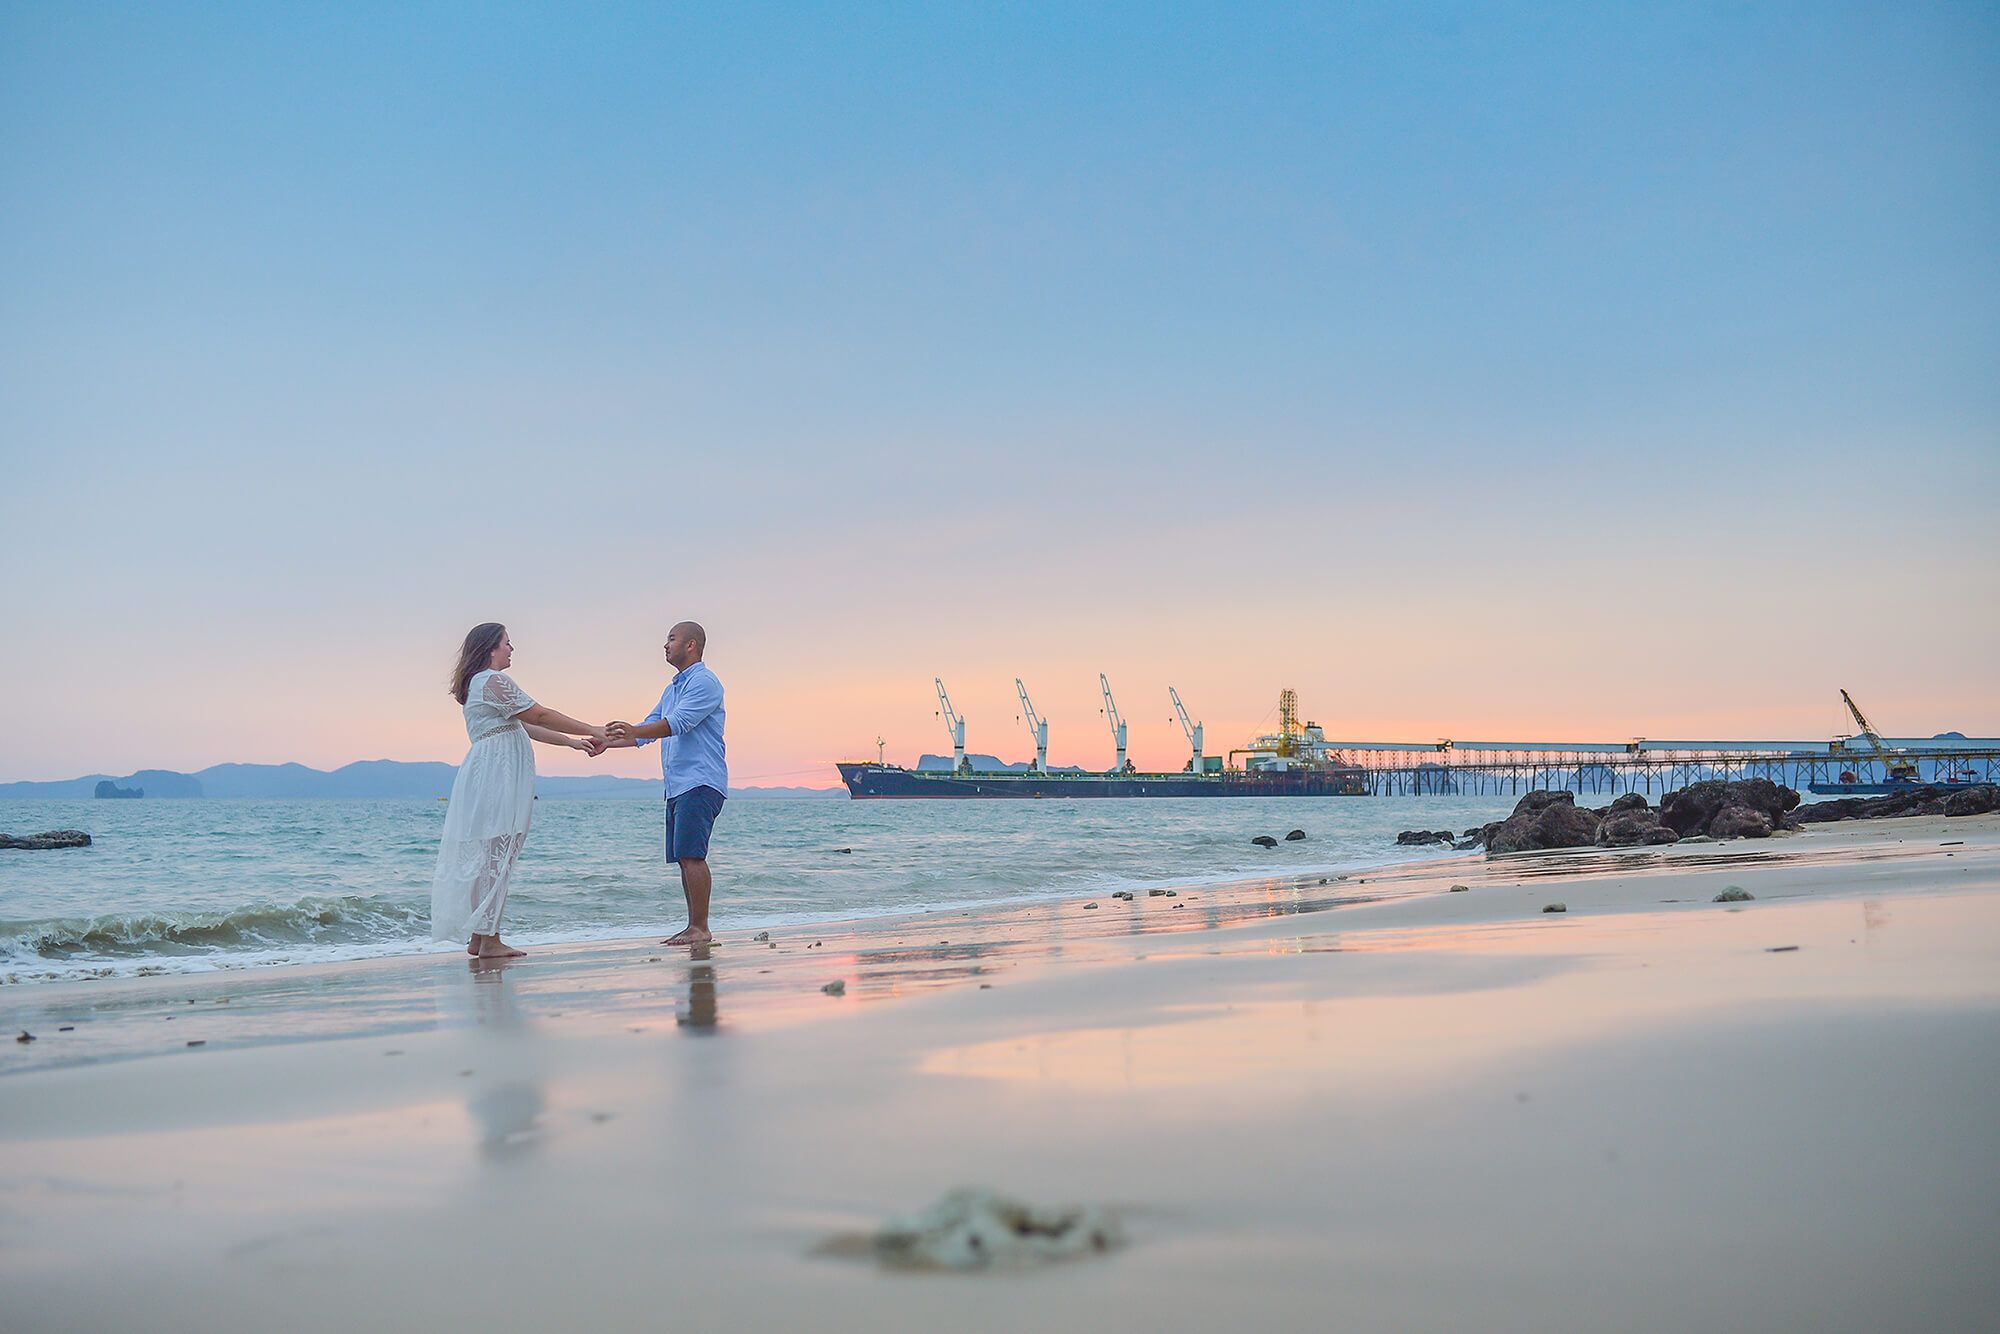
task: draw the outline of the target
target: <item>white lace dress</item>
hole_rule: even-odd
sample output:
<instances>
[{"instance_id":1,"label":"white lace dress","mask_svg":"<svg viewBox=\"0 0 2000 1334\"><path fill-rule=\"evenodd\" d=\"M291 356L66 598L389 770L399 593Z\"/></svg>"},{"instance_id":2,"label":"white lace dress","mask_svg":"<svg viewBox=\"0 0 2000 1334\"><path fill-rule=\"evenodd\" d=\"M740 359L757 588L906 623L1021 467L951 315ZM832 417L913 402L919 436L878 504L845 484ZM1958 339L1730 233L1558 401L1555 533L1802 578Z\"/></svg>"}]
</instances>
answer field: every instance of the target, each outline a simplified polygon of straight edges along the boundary
<instances>
[{"instance_id":1,"label":"white lace dress","mask_svg":"<svg viewBox=\"0 0 2000 1334\"><path fill-rule=\"evenodd\" d=\"M467 940L471 934L497 934L514 864L527 835L531 819L535 777L531 740L517 716L535 702L504 673L490 670L477 673L468 684L464 715L471 746L456 775L446 815L432 893L431 933L435 940Z\"/></svg>"}]
</instances>

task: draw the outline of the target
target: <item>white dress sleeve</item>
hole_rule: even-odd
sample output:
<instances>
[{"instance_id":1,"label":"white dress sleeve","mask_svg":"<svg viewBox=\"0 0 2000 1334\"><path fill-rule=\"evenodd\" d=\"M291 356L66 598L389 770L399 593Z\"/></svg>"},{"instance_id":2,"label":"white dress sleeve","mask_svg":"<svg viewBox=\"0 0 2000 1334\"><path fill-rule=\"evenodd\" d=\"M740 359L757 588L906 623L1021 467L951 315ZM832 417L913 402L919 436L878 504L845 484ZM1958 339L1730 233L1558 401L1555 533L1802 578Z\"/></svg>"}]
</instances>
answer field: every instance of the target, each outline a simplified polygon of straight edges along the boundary
<instances>
[{"instance_id":1,"label":"white dress sleeve","mask_svg":"<svg viewBox=\"0 0 2000 1334\"><path fill-rule=\"evenodd\" d=\"M514 717L534 706L535 701L504 673L494 671L489 674L482 688L481 697L484 703L506 717Z\"/></svg>"}]
</instances>

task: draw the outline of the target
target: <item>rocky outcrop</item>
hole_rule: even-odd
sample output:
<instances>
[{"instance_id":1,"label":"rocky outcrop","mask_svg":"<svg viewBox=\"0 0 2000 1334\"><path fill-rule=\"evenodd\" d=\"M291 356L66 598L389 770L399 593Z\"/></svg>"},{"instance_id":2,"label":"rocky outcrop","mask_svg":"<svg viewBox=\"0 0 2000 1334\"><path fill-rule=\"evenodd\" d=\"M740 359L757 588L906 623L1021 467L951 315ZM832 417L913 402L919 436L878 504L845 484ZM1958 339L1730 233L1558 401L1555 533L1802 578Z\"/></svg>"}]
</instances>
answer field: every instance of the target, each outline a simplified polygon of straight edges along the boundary
<instances>
[{"instance_id":1,"label":"rocky outcrop","mask_svg":"<svg viewBox=\"0 0 2000 1334\"><path fill-rule=\"evenodd\" d=\"M2000 809L2000 787L1989 783L1966 788L1948 789L1935 786L1913 786L1907 790L1870 798L1851 797L1815 802L1801 806L1791 817L1794 822L1800 824L1832 822L1844 820L1930 815L1960 816L1988 813Z\"/></svg>"},{"instance_id":2,"label":"rocky outcrop","mask_svg":"<svg viewBox=\"0 0 2000 1334\"><path fill-rule=\"evenodd\" d=\"M1484 834L1488 855L1522 851L1579 847L1593 844L1601 821L1597 812L1575 806L1573 793L1566 790L1539 790L1524 795L1507 820L1486 827Z\"/></svg>"},{"instance_id":3,"label":"rocky outcrop","mask_svg":"<svg viewBox=\"0 0 2000 1334\"><path fill-rule=\"evenodd\" d=\"M1766 821L1765 835L1784 824L1786 815L1799 805L1800 793L1761 777L1739 780L1706 780L1664 795L1659 810L1660 821L1681 836L1706 835L1717 838L1746 836L1719 832L1713 826L1724 809L1737 808L1762 814ZM1724 823L1729 827L1750 827L1739 815Z\"/></svg>"},{"instance_id":4,"label":"rocky outcrop","mask_svg":"<svg viewBox=\"0 0 2000 1334\"><path fill-rule=\"evenodd\" d=\"M1951 792L1944 797L1942 804L1942 815L1953 817L1991 813L2000 810L2000 786L1984 784L1970 788Z\"/></svg>"},{"instance_id":5,"label":"rocky outcrop","mask_svg":"<svg viewBox=\"0 0 2000 1334\"><path fill-rule=\"evenodd\" d=\"M1768 838L1773 831L1773 823L1767 812L1740 805L1730 805L1719 810L1711 821L1708 830L1711 837L1726 839L1733 838Z\"/></svg>"},{"instance_id":6,"label":"rocky outcrop","mask_svg":"<svg viewBox=\"0 0 2000 1334\"><path fill-rule=\"evenodd\" d=\"M92 841L88 834L75 830L55 830L36 835L16 836L0 833L0 849L49 850L84 847L90 846Z\"/></svg>"},{"instance_id":7,"label":"rocky outcrop","mask_svg":"<svg viewBox=\"0 0 2000 1334\"><path fill-rule=\"evenodd\" d=\"M1643 807L1643 797L1639 808L1619 808L1616 803L1604 815L1599 825L1595 841L1598 846L1617 847L1668 844L1678 841L1679 836L1673 829L1663 824L1655 811Z\"/></svg>"},{"instance_id":8,"label":"rocky outcrop","mask_svg":"<svg viewBox=\"0 0 2000 1334\"><path fill-rule=\"evenodd\" d=\"M1615 797L1606 809L1606 814L1631 811L1643 811L1649 809L1649 804L1645 796L1637 792L1628 792Z\"/></svg>"},{"instance_id":9,"label":"rocky outcrop","mask_svg":"<svg viewBox=\"0 0 2000 1334\"><path fill-rule=\"evenodd\" d=\"M1420 846L1438 843L1450 844L1455 840L1450 830L1431 831L1423 830L1407 830L1399 833L1396 841L1399 846Z\"/></svg>"}]
</instances>

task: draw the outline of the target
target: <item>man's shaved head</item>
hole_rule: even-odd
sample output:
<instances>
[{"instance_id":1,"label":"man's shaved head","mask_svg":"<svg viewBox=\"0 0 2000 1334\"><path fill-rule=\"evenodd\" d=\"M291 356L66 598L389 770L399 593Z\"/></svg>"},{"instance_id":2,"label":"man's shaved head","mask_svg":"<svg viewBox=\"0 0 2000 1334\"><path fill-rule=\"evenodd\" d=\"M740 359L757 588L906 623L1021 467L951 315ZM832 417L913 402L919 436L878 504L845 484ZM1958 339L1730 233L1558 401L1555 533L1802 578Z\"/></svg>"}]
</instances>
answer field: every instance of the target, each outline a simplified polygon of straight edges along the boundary
<instances>
[{"instance_id":1,"label":"man's shaved head","mask_svg":"<svg viewBox=\"0 0 2000 1334\"><path fill-rule=\"evenodd\" d=\"M692 640L698 651L705 650L706 634L702 626L694 621L682 621L673 626L670 631L670 635L678 631L683 638Z\"/></svg>"}]
</instances>

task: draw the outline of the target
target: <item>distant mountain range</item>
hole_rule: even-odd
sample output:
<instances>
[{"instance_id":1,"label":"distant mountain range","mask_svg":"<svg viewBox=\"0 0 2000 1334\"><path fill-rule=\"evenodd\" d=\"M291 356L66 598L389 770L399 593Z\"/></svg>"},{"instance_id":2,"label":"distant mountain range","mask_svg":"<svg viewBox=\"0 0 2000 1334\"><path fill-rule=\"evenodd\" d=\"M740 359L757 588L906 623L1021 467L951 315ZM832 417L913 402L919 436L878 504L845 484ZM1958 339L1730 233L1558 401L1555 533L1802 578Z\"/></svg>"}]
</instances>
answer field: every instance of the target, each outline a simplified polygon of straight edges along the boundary
<instances>
[{"instance_id":1,"label":"distant mountain range","mask_svg":"<svg viewBox=\"0 0 2000 1334\"><path fill-rule=\"evenodd\" d=\"M1004 762L991 755L968 753L967 760L973 769L980 772L1026 772L1030 766L1029 762ZM917 770L952 770L954 765L951 757L935 755L926 753L920 757L916 766ZM1047 771L1054 773L1082 773L1089 772L1080 767L1051 765Z\"/></svg>"},{"instance_id":2,"label":"distant mountain range","mask_svg":"<svg viewBox=\"0 0 2000 1334\"><path fill-rule=\"evenodd\" d=\"M119 777L97 773L65 781L0 783L0 799L86 799L95 797L102 782L116 789L142 791L145 799L166 798L436 798L449 796L457 767L441 762L403 762L380 760L353 763L327 773L295 763L273 765L223 763L192 773L150 769ZM546 798L661 798L660 780L596 775L583 777L537 776L537 795ZM747 787L730 789L731 798L847 797L846 788Z\"/></svg>"}]
</instances>

